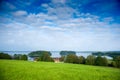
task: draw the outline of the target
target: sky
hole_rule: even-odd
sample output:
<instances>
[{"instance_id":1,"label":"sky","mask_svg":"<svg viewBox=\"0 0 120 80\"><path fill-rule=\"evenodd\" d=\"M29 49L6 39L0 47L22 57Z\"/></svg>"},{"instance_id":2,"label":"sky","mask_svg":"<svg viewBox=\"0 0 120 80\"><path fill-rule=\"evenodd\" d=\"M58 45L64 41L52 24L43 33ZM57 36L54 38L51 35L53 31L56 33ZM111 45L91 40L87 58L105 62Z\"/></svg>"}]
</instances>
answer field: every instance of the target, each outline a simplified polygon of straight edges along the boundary
<instances>
[{"instance_id":1,"label":"sky","mask_svg":"<svg viewBox=\"0 0 120 80\"><path fill-rule=\"evenodd\" d=\"M48 50L53 51L62 50L66 50L85 51L107 51L120 50L120 1L118 0L0 0L0 51L17 51Z\"/></svg>"}]
</instances>

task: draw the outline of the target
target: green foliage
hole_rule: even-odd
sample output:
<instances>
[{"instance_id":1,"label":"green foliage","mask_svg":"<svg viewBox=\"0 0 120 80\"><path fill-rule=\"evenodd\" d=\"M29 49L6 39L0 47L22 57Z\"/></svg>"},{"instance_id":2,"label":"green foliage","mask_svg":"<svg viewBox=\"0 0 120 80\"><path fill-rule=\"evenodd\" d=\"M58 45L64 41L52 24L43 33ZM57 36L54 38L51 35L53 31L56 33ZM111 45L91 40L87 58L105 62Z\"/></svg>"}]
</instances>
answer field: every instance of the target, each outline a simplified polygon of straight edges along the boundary
<instances>
[{"instance_id":1,"label":"green foliage","mask_svg":"<svg viewBox=\"0 0 120 80\"><path fill-rule=\"evenodd\" d=\"M0 60L0 80L120 80L120 69L114 68L105 67L93 66L77 64L73 64L61 63L58 64L49 62L36 62L26 61L10 60Z\"/></svg>"},{"instance_id":2,"label":"green foliage","mask_svg":"<svg viewBox=\"0 0 120 80\"><path fill-rule=\"evenodd\" d=\"M106 57L104 57L103 56L102 61L103 66L108 66L108 61Z\"/></svg>"},{"instance_id":3,"label":"green foliage","mask_svg":"<svg viewBox=\"0 0 120 80\"><path fill-rule=\"evenodd\" d=\"M14 54L13 59L18 60L27 60L28 59L27 55L23 54Z\"/></svg>"},{"instance_id":4,"label":"green foliage","mask_svg":"<svg viewBox=\"0 0 120 80\"><path fill-rule=\"evenodd\" d=\"M64 62L65 58L65 56L61 56L60 59L61 62Z\"/></svg>"},{"instance_id":5,"label":"green foliage","mask_svg":"<svg viewBox=\"0 0 120 80\"><path fill-rule=\"evenodd\" d=\"M78 63L78 57L74 54L68 54L66 57L65 62L68 63Z\"/></svg>"},{"instance_id":6,"label":"green foliage","mask_svg":"<svg viewBox=\"0 0 120 80\"><path fill-rule=\"evenodd\" d=\"M116 65L115 61L113 61L108 65L111 67L116 67Z\"/></svg>"},{"instance_id":7,"label":"green foliage","mask_svg":"<svg viewBox=\"0 0 120 80\"><path fill-rule=\"evenodd\" d=\"M40 61L40 58L39 57L35 57L34 60L35 61Z\"/></svg>"},{"instance_id":8,"label":"green foliage","mask_svg":"<svg viewBox=\"0 0 120 80\"><path fill-rule=\"evenodd\" d=\"M92 55L99 56L109 56L113 58L118 57L116 56L120 56L120 51L110 51L108 52L96 52L92 53Z\"/></svg>"},{"instance_id":9,"label":"green foliage","mask_svg":"<svg viewBox=\"0 0 120 80\"><path fill-rule=\"evenodd\" d=\"M34 51L28 54L29 57L39 57L44 53L48 53L51 57L51 53L48 51Z\"/></svg>"},{"instance_id":10,"label":"green foliage","mask_svg":"<svg viewBox=\"0 0 120 80\"><path fill-rule=\"evenodd\" d=\"M85 58L83 56L79 56L78 59L78 63L81 64L85 64Z\"/></svg>"},{"instance_id":11,"label":"green foliage","mask_svg":"<svg viewBox=\"0 0 120 80\"><path fill-rule=\"evenodd\" d=\"M60 54L61 56L65 56L69 54L76 54L76 52L74 51L61 51Z\"/></svg>"},{"instance_id":12,"label":"green foliage","mask_svg":"<svg viewBox=\"0 0 120 80\"><path fill-rule=\"evenodd\" d=\"M116 57L115 61L116 67L120 68L120 56Z\"/></svg>"},{"instance_id":13,"label":"green foliage","mask_svg":"<svg viewBox=\"0 0 120 80\"><path fill-rule=\"evenodd\" d=\"M106 58L105 57L97 56L95 60L95 65L102 66L107 66L108 64L108 62Z\"/></svg>"},{"instance_id":14,"label":"green foliage","mask_svg":"<svg viewBox=\"0 0 120 80\"><path fill-rule=\"evenodd\" d=\"M12 59L12 58L9 54L1 52L0 53L0 59Z\"/></svg>"},{"instance_id":15,"label":"green foliage","mask_svg":"<svg viewBox=\"0 0 120 80\"><path fill-rule=\"evenodd\" d=\"M92 55L99 56L104 56L105 54L105 52L93 52Z\"/></svg>"},{"instance_id":16,"label":"green foliage","mask_svg":"<svg viewBox=\"0 0 120 80\"><path fill-rule=\"evenodd\" d=\"M20 60L21 56L21 54L14 54L13 59L18 60Z\"/></svg>"},{"instance_id":17,"label":"green foliage","mask_svg":"<svg viewBox=\"0 0 120 80\"><path fill-rule=\"evenodd\" d=\"M48 53L42 53L41 57L40 55L40 60L42 61L53 62L53 60Z\"/></svg>"},{"instance_id":18,"label":"green foliage","mask_svg":"<svg viewBox=\"0 0 120 80\"><path fill-rule=\"evenodd\" d=\"M88 55L90 56L87 56L86 60L86 64L90 65L94 65L95 63L95 57L92 55Z\"/></svg>"},{"instance_id":19,"label":"green foliage","mask_svg":"<svg viewBox=\"0 0 120 80\"><path fill-rule=\"evenodd\" d=\"M27 60L28 59L27 55L23 54L23 56L22 54L20 59L23 60Z\"/></svg>"},{"instance_id":20,"label":"green foliage","mask_svg":"<svg viewBox=\"0 0 120 80\"><path fill-rule=\"evenodd\" d=\"M42 61L53 62L54 60L50 57L51 55L52 54L48 51L35 51L33 52L32 52L28 54L29 56L34 58L35 61Z\"/></svg>"}]
</instances>

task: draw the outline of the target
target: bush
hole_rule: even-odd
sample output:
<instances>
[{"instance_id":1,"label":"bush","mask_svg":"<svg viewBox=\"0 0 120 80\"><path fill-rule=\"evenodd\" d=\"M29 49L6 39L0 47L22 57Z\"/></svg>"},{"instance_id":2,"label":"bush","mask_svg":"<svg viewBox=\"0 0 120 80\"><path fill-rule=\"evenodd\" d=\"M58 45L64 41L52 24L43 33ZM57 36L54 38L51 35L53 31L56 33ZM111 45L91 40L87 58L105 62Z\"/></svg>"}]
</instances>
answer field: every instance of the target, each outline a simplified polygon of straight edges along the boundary
<instances>
[{"instance_id":1,"label":"bush","mask_svg":"<svg viewBox=\"0 0 120 80\"><path fill-rule=\"evenodd\" d=\"M92 55L88 55L90 56L87 56L86 60L86 64L90 65L94 65L95 63L95 57Z\"/></svg>"}]
</instances>

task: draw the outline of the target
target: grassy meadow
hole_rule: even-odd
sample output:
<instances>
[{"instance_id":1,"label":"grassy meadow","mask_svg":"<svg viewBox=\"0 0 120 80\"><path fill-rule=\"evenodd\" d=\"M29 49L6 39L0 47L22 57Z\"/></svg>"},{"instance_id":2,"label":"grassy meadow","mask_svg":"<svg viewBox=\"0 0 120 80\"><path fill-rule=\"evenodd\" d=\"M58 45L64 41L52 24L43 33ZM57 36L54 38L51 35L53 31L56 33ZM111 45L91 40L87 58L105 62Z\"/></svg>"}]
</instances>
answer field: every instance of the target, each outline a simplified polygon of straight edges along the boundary
<instances>
[{"instance_id":1,"label":"grassy meadow","mask_svg":"<svg viewBox=\"0 0 120 80\"><path fill-rule=\"evenodd\" d=\"M93 66L87 65L75 64L59 63L43 62L39 62L25 61L9 60L0 60L0 80L120 80L120 69L107 67Z\"/></svg>"}]
</instances>

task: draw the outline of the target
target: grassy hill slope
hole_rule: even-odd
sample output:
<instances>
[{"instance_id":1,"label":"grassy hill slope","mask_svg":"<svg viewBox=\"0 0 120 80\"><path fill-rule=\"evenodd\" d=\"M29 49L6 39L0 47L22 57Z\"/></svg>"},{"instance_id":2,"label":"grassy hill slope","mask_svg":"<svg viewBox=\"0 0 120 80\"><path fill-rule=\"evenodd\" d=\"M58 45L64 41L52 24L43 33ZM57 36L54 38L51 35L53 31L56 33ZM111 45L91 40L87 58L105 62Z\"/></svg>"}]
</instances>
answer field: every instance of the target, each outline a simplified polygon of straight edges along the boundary
<instances>
[{"instance_id":1,"label":"grassy hill slope","mask_svg":"<svg viewBox=\"0 0 120 80\"><path fill-rule=\"evenodd\" d=\"M74 64L58 63L42 62L35 62L25 61L9 60L0 60L0 80L120 80L120 69L105 67L92 66L86 65Z\"/></svg>"}]
</instances>

